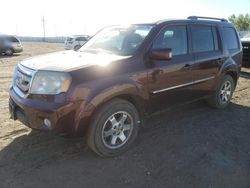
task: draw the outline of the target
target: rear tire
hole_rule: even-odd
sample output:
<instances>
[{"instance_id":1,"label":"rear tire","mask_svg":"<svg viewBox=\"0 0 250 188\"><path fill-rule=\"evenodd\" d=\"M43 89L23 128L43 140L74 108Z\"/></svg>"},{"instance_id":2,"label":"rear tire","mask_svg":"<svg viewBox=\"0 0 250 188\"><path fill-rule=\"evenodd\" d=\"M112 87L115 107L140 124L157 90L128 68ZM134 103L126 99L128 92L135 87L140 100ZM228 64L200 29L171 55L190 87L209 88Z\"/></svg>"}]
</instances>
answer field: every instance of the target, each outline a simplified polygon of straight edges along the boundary
<instances>
[{"instance_id":1,"label":"rear tire","mask_svg":"<svg viewBox=\"0 0 250 188\"><path fill-rule=\"evenodd\" d=\"M105 157L110 157L119 155L126 151L132 144L136 138L138 133L139 125L140 121L138 112L134 105L129 102L125 100L119 99L115 99L110 101L103 106L97 113L94 117L92 122L90 125L87 136L87 143L90 148L99 155Z\"/></svg>"},{"instance_id":2,"label":"rear tire","mask_svg":"<svg viewBox=\"0 0 250 188\"><path fill-rule=\"evenodd\" d=\"M222 109L227 107L229 104L233 94L235 87L235 83L233 79L230 75L225 75L225 77L224 77L216 91L214 93L212 97L207 100L209 101L207 101L209 105L210 106L214 108Z\"/></svg>"},{"instance_id":3,"label":"rear tire","mask_svg":"<svg viewBox=\"0 0 250 188\"><path fill-rule=\"evenodd\" d=\"M4 55L11 56L12 56L14 52L13 49L7 49L4 53L6 54Z\"/></svg>"}]
</instances>

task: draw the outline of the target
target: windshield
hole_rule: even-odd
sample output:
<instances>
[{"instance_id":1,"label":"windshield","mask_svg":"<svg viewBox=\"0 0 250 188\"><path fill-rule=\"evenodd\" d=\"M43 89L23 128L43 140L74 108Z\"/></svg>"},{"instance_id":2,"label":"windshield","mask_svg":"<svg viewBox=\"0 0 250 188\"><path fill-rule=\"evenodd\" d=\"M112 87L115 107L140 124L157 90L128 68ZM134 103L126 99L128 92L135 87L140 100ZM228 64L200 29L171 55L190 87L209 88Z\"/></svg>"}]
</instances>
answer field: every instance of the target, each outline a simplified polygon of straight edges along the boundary
<instances>
[{"instance_id":1,"label":"windshield","mask_svg":"<svg viewBox=\"0 0 250 188\"><path fill-rule=\"evenodd\" d=\"M98 33L85 44L85 45L79 50L83 52L98 53L111 53L117 55L128 56L133 54L140 46L153 27L153 25L132 25L128 27L111 27L104 29Z\"/></svg>"}]
</instances>

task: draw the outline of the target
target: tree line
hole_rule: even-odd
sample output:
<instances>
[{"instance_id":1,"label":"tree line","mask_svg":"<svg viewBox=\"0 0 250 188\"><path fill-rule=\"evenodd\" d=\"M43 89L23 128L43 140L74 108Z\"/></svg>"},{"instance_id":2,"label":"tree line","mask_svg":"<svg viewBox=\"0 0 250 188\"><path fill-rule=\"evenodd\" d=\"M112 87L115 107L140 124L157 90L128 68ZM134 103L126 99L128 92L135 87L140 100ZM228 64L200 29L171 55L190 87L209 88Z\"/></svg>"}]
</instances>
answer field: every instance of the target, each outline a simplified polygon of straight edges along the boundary
<instances>
[{"instance_id":1,"label":"tree line","mask_svg":"<svg viewBox=\"0 0 250 188\"><path fill-rule=\"evenodd\" d=\"M250 30L250 18L249 14L244 14L246 15L241 14L237 16L234 14L233 14L227 19L233 24L234 24L238 31L245 31Z\"/></svg>"}]
</instances>

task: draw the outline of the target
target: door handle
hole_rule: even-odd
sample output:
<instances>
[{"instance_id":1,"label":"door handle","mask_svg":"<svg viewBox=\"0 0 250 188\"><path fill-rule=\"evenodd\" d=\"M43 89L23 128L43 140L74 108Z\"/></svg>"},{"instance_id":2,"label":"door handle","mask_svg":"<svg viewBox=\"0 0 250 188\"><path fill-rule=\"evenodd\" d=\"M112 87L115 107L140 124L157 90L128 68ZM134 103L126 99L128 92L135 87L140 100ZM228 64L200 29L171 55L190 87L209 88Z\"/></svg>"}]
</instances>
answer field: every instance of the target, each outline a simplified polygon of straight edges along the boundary
<instances>
[{"instance_id":1,"label":"door handle","mask_svg":"<svg viewBox=\"0 0 250 188\"><path fill-rule=\"evenodd\" d=\"M224 58L219 58L215 61L220 65L224 62Z\"/></svg>"}]
</instances>

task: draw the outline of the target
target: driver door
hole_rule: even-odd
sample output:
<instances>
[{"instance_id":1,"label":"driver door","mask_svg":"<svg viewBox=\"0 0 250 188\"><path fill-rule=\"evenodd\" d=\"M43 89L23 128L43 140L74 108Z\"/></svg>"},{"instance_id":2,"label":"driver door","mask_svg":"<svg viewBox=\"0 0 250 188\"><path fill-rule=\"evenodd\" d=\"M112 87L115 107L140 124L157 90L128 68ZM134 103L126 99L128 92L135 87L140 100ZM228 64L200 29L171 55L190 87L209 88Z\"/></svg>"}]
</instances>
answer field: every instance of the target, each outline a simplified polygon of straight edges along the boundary
<instances>
[{"instance_id":1,"label":"driver door","mask_svg":"<svg viewBox=\"0 0 250 188\"><path fill-rule=\"evenodd\" d=\"M192 54L193 53L189 53L189 47L187 27L186 25L172 25L164 28L160 31L153 44L152 49L158 49L171 48L173 56L171 60L152 60L153 67L148 72L148 87L150 94L150 111L153 112L164 109L164 108L189 101L193 99L193 87L192 85L195 79L194 70L191 68L194 64L194 58Z\"/></svg>"}]
</instances>

